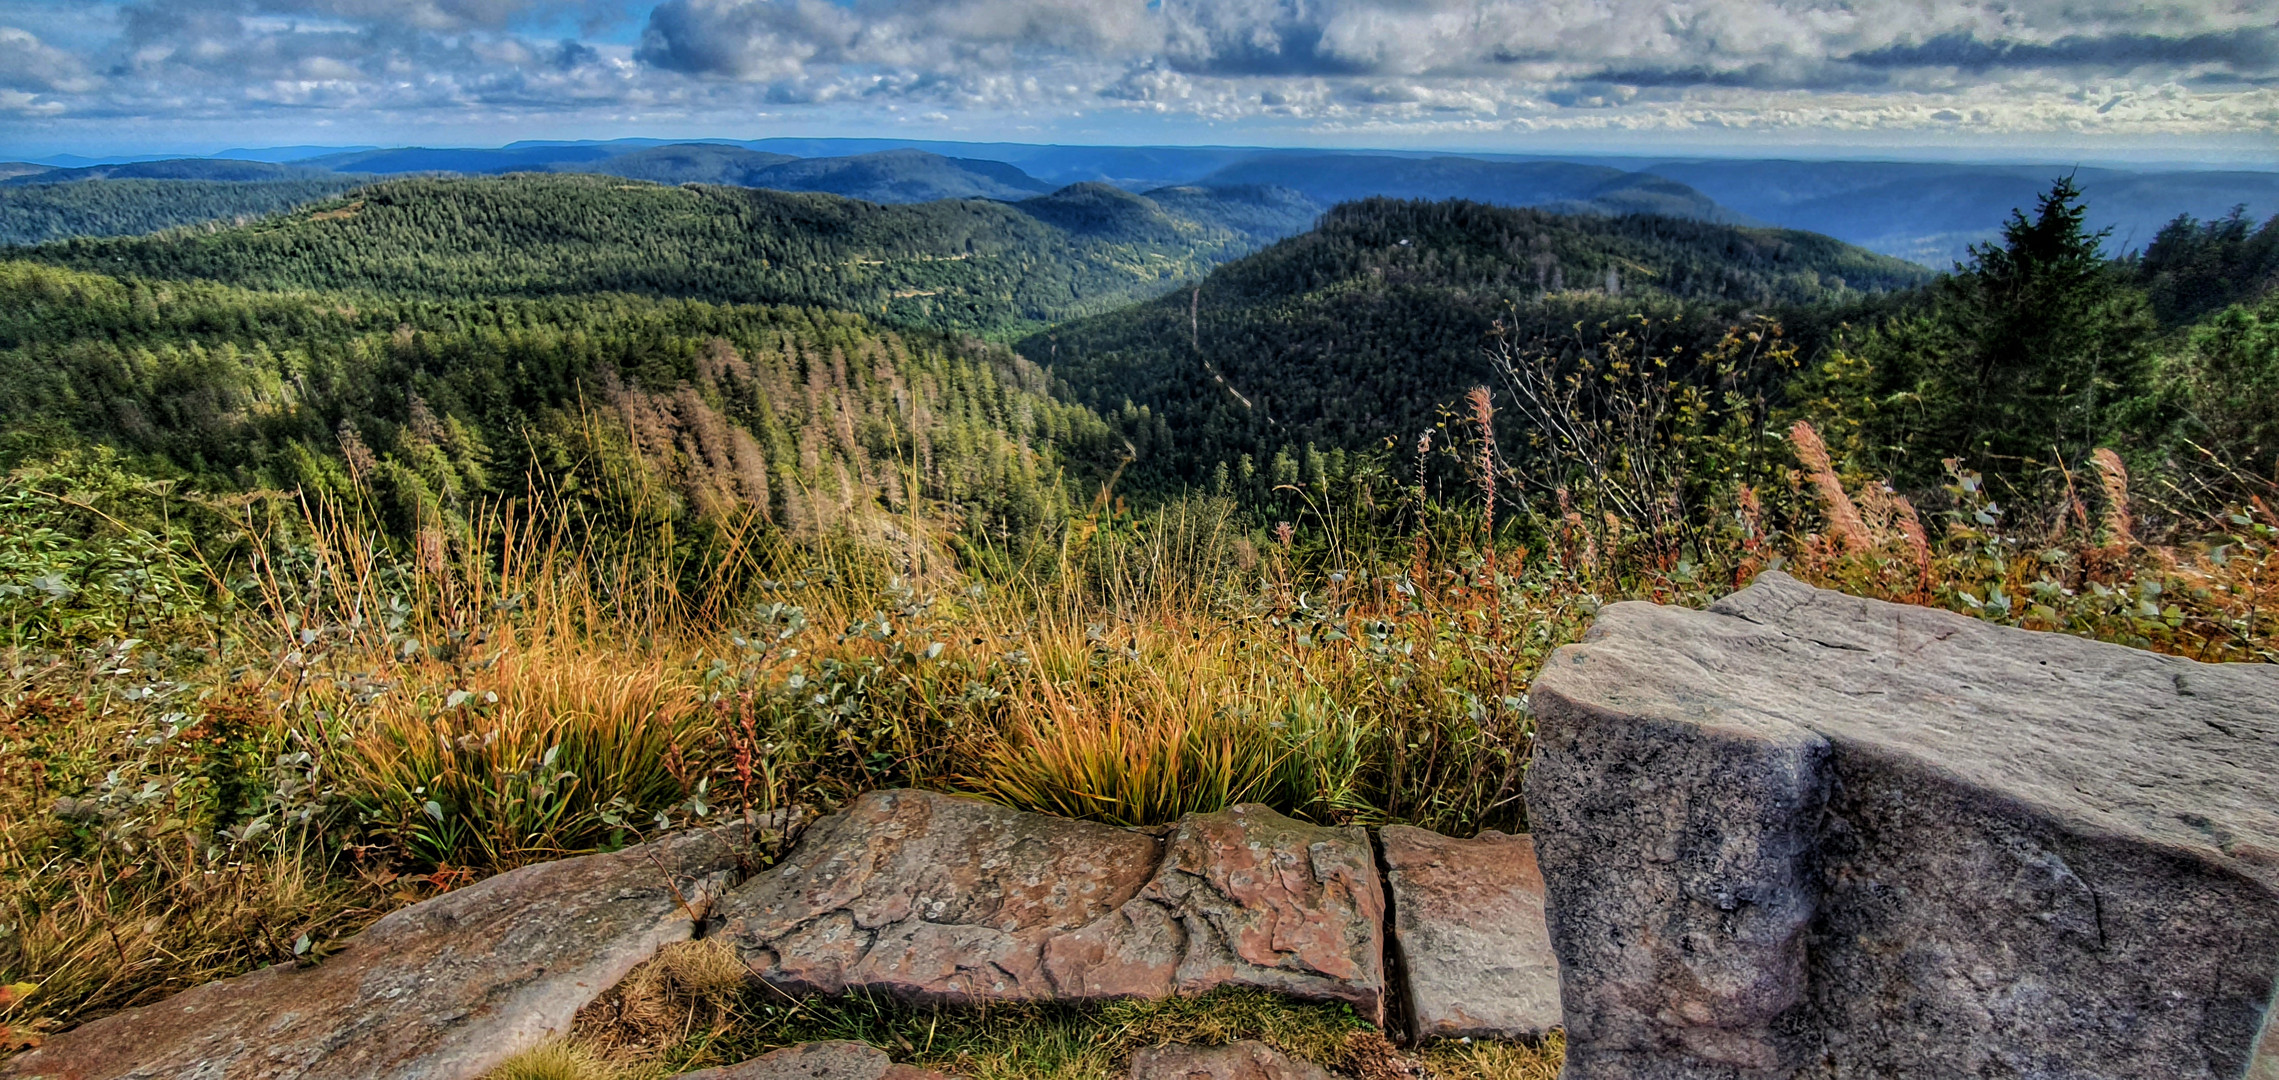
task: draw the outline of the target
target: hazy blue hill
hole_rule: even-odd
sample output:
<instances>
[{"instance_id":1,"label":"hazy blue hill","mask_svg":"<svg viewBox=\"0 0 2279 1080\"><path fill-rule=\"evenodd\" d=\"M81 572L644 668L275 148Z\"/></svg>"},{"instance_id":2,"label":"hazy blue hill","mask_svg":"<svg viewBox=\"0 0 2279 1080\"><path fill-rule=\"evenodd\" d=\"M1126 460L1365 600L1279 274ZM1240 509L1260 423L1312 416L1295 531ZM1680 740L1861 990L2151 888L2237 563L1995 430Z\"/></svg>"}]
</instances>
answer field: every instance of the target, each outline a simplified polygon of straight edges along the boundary
<instances>
[{"instance_id":1,"label":"hazy blue hill","mask_svg":"<svg viewBox=\"0 0 2279 1080\"><path fill-rule=\"evenodd\" d=\"M1504 206L1546 206L1569 212L1650 213L1730 222L1736 219L1708 197L1675 180L1602 166L1550 161L1493 161L1464 157L1408 157L1361 154L1269 154L1228 165L1196 181L1203 186L1257 184L1287 187L1325 204L1375 197L1435 200L1458 198Z\"/></svg>"},{"instance_id":2,"label":"hazy blue hill","mask_svg":"<svg viewBox=\"0 0 2279 1080\"><path fill-rule=\"evenodd\" d=\"M1647 169L1693 186L1733 210L1788 227L1812 230L1942 269L1966 258L1969 244L1993 240L2013 208L2030 207L2056 176L2072 174L2083 189L2091 227L2114 229L2109 245L2115 254L2147 245L2160 228L2182 213L2205 219L2218 218L2242 203L2251 219L2279 213L2279 173L2244 171L2134 171L2042 165L1984 165L1907 162L1732 160L1654 162Z\"/></svg>"},{"instance_id":3,"label":"hazy blue hill","mask_svg":"<svg viewBox=\"0 0 2279 1080\"><path fill-rule=\"evenodd\" d=\"M1210 222L1244 234L1263 244L1300 233L1313 226L1325 207L1302 194L1289 188L1255 185L1215 187L1181 186L1154 189L1146 193L1147 198L1168 212Z\"/></svg>"},{"instance_id":4,"label":"hazy blue hill","mask_svg":"<svg viewBox=\"0 0 2279 1080\"><path fill-rule=\"evenodd\" d=\"M192 180L234 182L249 182L310 179L328 175L328 171L299 165L211 158L184 158L59 169L49 169L17 175L4 182L9 185L37 185L107 180Z\"/></svg>"},{"instance_id":5,"label":"hazy blue hill","mask_svg":"<svg viewBox=\"0 0 2279 1080\"><path fill-rule=\"evenodd\" d=\"M53 167L26 162L0 162L0 180L9 179L53 171Z\"/></svg>"},{"instance_id":6,"label":"hazy blue hill","mask_svg":"<svg viewBox=\"0 0 2279 1080\"><path fill-rule=\"evenodd\" d=\"M799 160L791 155L761 152L730 145L699 143L670 145L634 151L593 163L578 163L556 166L561 171L586 171L669 184L697 183L762 186L757 177L769 167Z\"/></svg>"},{"instance_id":7,"label":"hazy blue hill","mask_svg":"<svg viewBox=\"0 0 2279 1080\"><path fill-rule=\"evenodd\" d=\"M1244 456L1263 477L1275 455L1376 450L1388 439L1412 440L1467 388L1494 379L1483 352L1496 325L1520 336L1574 336L1574 327L1649 314L1665 344L1683 344L1690 355L1748 313L1774 313L1795 305L1840 305L1928 280L1924 269L1822 236L1662 217L1570 215L1460 201L1431 202L1376 199L1337 206L1311 231L1219 268L1201 284L1198 302L1184 291L1059 326L1019 342L1018 349L1069 385L1077 398L1124 424L1136 445L1158 447L1133 465L1136 484L1210 485L1221 462L1239 479Z\"/></svg>"},{"instance_id":8,"label":"hazy blue hill","mask_svg":"<svg viewBox=\"0 0 2279 1080\"><path fill-rule=\"evenodd\" d=\"M1053 186L1002 162L947 157L918 150L891 150L851 156L787 161L755 172L745 185L788 191L820 192L881 203L912 203L961 198L1020 199L1051 191Z\"/></svg>"},{"instance_id":9,"label":"hazy blue hill","mask_svg":"<svg viewBox=\"0 0 2279 1080\"><path fill-rule=\"evenodd\" d=\"M621 155L625 148L596 144L520 146L496 149L421 148L393 148L328 155L300 160L296 164L335 171L380 174L431 172L490 174L555 168L567 164L590 164Z\"/></svg>"},{"instance_id":10,"label":"hazy blue hill","mask_svg":"<svg viewBox=\"0 0 2279 1080\"><path fill-rule=\"evenodd\" d=\"M252 181L117 179L71 183L0 184L0 244L31 245L78 237L124 236L219 222L242 223L340 194L368 182L369 178L318 174L302 179Z\"/></svg>"}]
</instances>

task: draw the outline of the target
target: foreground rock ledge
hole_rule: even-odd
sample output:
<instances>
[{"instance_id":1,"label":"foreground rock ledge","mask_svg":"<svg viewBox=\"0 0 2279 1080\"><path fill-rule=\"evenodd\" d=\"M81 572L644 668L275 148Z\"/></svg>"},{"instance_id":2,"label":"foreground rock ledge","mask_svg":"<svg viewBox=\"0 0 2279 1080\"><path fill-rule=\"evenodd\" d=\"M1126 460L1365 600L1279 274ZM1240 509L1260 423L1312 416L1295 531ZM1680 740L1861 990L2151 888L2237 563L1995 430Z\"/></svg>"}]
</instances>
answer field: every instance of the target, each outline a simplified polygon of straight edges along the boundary
<instances>
[{"instance_id":1,"label":"foreground rock ledge","mask_svg":"<svg viewBox=\"0 0 2279 1080\"><path fill-rule=\"evenodd\" d=\"M703 904L728 882L751 845L748 826L679 834L622 851L524 867L391 913L316 967L280 965L188 990L162 1002L89 1022L1 1065L0 1076L30 1080L298 1080L469 1080L517 1053L568 1032L574 1013L670 941L689 938Z\"/></svg>"},{"instance_id":2,"label":"foreground rock ledge","mask_svg":"<svg viewBox=\"0 0 2279 1080\"><path fill-rule=\"evenodd\" d=\"M2279 968L2279 666L2201 664L2077 638L2002 628L1957 614L1851 598L1772 573L1703 613L1631 602L1607 607L1583 643L1554 652L1531 690L1540 734L1527 792L1563 981L1569 1080L1933 1076L2238 1078L2279 1076L2279 1035L2267 1030Z\"/></svg>"},{"instance_id":3,"label":"foreground rock ledge","mask_svg":"<svg viewBox=\"0 0 2279 1080\"><path fill-rule=\"evenodd\" d=\"M1182 818L1167 838L920 791L871 792L812 828L789 858L721 900L718 929L764 981L792 993L870 990L916 1001L1083 1000L1199 994L1224 984L1260 988L1312 999L1348 1002L1373 1022L1383 1018L1383 892L1364 830L1306 825L1256 805Z\"/></svg>"}]
</instances>

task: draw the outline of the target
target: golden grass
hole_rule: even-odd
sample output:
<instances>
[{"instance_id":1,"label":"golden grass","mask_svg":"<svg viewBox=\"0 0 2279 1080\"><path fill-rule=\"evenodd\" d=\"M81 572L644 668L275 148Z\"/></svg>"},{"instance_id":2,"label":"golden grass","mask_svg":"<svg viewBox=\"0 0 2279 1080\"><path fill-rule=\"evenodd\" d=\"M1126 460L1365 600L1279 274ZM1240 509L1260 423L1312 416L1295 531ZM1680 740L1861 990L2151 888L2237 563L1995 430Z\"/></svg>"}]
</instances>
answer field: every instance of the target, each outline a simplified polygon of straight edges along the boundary
<instances>
[{"instance_id":1,"label":"golden grass","mask_svg":"<svg viewBox=\"0 0 2279 1080\"><path fill-rule=\"evenodd\" d=\"M554 1042L519 1053L485 1074L483 1080L619 1080L627 1074L603 1058L569 1042Z\"/></svg>"},{"instance_id":2,"label":"golden grass","mask_svg":"<svg viewBox=\"0 0 2279 1080\"><path fill-rule=\"evenodd\" d=\"M1555 1032L1538 1043L1528 1044L1481 1041L1436 1043L1424 1049L1422 1056L1434 1080L1557 1080L1564 1057L1564 1034Z\"/></svg>"},{"instance_id":3,"label":"golden grass","mask_svg":"<svg viewBox=\"0 0 2279 1080\"><path fill-rule=\"evenodd\" d=\"M366 722L351 730L339 750L340 773L360 805L425 861L504 866L589 848L613 828L603 815L641 819L678 801L684 792L669 766L672 753L693 743L699 730L699 691L689 673L664 658L571 644L551 643L509 654L475 671L427 671L428 685L376 699Z\"/></svg>"}]
</instances>

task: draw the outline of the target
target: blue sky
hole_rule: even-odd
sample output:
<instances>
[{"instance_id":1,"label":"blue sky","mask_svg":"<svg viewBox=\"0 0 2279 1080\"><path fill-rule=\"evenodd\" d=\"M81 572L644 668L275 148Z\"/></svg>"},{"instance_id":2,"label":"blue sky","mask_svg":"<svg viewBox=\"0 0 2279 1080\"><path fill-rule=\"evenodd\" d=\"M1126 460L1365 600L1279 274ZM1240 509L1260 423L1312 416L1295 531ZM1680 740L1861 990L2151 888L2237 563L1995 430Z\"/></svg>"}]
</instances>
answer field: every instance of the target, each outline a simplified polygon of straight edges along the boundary
<instances>
[{"instance_id":1,"label":"blue sky","mask_svg":"<svg viewBox=\"0 0 2279 1080\"><path fill-rule=\"evenodd\" d=\"M2262 0L964 0L0 0L0 157L214 151L234 146L329 144L495 145L526 138L849 136L1067 142L1414 147L1524 152L1890 154L1897 156L2158 158L2279 166L2279 7Z\"/></svg>"}]
</instances>

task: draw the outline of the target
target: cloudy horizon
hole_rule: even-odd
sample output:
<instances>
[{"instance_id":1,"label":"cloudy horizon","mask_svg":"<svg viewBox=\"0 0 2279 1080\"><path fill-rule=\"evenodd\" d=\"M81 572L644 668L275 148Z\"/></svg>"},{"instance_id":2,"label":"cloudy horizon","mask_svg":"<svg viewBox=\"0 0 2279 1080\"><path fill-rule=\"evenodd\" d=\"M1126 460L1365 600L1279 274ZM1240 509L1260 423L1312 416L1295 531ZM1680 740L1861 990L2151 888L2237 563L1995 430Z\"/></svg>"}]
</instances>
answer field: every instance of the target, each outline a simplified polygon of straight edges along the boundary
<instances>
[{"instance_id":1,"label":"cloudy horizon","mask_svg":"<svg viewBox=\"0 0 2279 1080\"><path fill-rule=\"evenodd\" d=\"M1801 0L1115 0L0 0L0 155L194 153L275 145L498 145L521 139L852 137L1120 144L1302 145L1527 152L1652 153L1793 152L1824 156L2151 158L2279 165L2279 23L2252 2L2142 4L2105 0Z\"/></svg>"}]
</instances>

